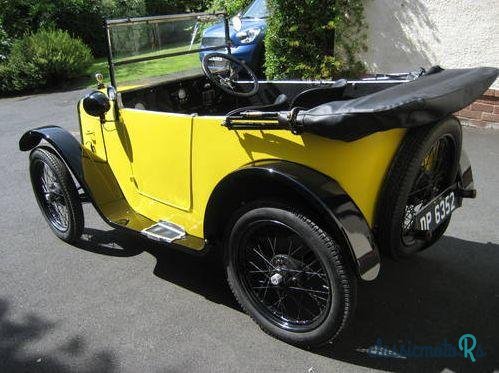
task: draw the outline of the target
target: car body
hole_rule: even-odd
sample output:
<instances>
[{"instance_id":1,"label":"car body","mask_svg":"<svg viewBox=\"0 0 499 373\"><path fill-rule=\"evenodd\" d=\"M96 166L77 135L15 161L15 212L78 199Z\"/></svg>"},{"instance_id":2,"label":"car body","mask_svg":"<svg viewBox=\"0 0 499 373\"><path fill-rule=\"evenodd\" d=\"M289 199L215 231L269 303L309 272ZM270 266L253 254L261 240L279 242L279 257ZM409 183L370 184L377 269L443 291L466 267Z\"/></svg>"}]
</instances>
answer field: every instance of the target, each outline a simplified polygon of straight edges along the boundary
<instances>
[{"instance_id":1,"label":"car body","mask_svg":"<svg viewBox=\"0 0 499 373\"><path fill-rule=\"evenodd\" d=\"M225 260L229 284L242 307L264 330L292 344L317 345L336 339L352 316L356 280L372 281L378 276L381 261L378 246L396 257L407 257L433 244L444 233L454 209L460 207L463 199L475 195L470 163L462 147L460 122L450 114L478 97L497 77L497 69L444 70L437 68L416 74L378 75L373 79L325 81L259 81L249 67L230 54L216 52L220 47L194 48L199 22L224 23L227 36L229 23L223 14L190 14L107 21L111 83L106 88L100 76L98 90L88 95L78 103L81 142L59 126L50 126L30 130L20 138L20 150L31 150L30 174L36 198L53 232L68 243L79 239L84 224L81 203L89 200L109 225L136 232L150 239L165 243L164 250L180 247L194 253L217 253ZM137 83L121 83L119 67L140 65L145 74L154 68L188 67L160 79ZM199 52L205 52L201 70L193 68ZM251 80L236 78L242 69ZM175 42L166 48L164 40Z\"/></svg>"},{"instance_id":2,"label":"car body","mask_svg":"<svg viewBox=\"0 0 499 373\"><path fill-rule=\"evenodd\" d=\"M239 18L241 24L236 31L234 24L230 24L229 31L229 35L231 43L231 53L238 59L246 62L253 70L257 71L261 70L264 56L264 40L267 27L267 20L268 15L266 3L266 0L254 0L242 14ZM223 21L216 24L204 30L201 44L203 48L215 46L225 42L225 29ZM200 52L201 59L209 52Z\"/></svg>"}]
</instances>

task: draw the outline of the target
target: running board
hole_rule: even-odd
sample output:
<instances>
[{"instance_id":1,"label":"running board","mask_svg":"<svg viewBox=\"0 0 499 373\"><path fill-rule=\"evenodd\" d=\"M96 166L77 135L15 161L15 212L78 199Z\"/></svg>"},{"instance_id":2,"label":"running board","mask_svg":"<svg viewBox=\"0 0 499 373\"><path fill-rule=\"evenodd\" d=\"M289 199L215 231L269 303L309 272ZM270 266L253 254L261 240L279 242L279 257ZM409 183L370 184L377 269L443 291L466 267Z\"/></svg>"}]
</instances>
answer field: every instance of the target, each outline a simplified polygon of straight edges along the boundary
<instances>
[{"instance_id":1,"label":"running board","mask_svg":"<svg viewBox=\"0 0 499 373\"><path fill-rule=\"evenodd\" d=\"M186 233L183 227L170 222L161 220L156 224L141 231L141 233L151 239L158 241L170 243L177 240L182 239L186 237Z\"/></svg>"}]
</instances>

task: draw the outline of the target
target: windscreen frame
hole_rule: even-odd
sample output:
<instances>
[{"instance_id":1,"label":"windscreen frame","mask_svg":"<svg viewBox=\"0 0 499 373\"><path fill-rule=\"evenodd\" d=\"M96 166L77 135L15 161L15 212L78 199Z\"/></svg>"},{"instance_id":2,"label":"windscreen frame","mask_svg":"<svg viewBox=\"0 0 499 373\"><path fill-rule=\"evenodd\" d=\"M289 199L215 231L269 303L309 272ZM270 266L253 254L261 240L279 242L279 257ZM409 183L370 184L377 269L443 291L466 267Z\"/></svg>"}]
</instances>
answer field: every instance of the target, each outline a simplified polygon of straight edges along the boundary
<instances>
[{"instance_id":1,"label":"windscreen frame","mask_svg":"<svg viewBox=\"0 0 499 373\"><path fill-rule=\"evenodd\" d=\"M110 19L105 21L105 26L107 42L108 62L109 74L112 86L117 90L117 85L115 73L115 67L129 64L136 63L188 54L199 53L205 51L219 50L225 48L230 55L232 43L231 43L229 27L229 20L225 12L214 12L212 13L204 12L198 13L191 13L143 17L137 17L118 19ZM193 20L199 20L219 17L223 20L225 32L225 43L221 45L176 52L162 54L146 57L133 57L122 59L116 61L113 55L113 48L111 34L111 28L116 27L140 24L149 24L172 21Z\"/></svg>"}]
</instances>

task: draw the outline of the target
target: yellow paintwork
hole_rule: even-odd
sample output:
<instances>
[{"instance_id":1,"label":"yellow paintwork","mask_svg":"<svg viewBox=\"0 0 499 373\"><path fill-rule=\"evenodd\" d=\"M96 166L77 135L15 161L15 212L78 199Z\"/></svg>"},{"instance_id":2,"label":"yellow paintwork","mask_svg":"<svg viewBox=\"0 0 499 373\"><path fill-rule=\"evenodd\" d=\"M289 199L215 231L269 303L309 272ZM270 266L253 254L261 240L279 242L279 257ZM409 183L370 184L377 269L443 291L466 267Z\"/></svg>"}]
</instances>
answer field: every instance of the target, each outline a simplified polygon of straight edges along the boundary
<instances>
[{"instance_id":1,"label":"yellow paintwork","mask_svg":"<svg viewBox=\"0 0 499 373\"><path fill-rule=\"evenodd\" d=\"M122 109L120 114L128 135L131 149L130 156L133 177L139 193L157 201L188 212L191 208L191 152L192 116L186 115L151 112L146 113L148 121L144 121L144 111L129 109Z\"/></svg>"},{"instance_id":2,"label":"yellow paintwork","mask_svg":"<svg viewBox=\"0 0 499 373\"><path fill-rule=\"evenodd\" d=\"M99 120L82 113L81 118L83 142L86 149L94 154L94 158L99 162L107 161L128 203L136 212L153 221L167 220L183 226L189 234L203 238L203 222L206 205L213 190L220 180L228 174L253 161L271 159L281 159L302 164L319 171L338 181L362 211L368 223L372 226L377 197L387 170L405 132L403 128L380 132L350 143L326 139L318 136L306 134L298 136L284 130L258 130L230 131L221 126L224 117L192 116L127 109L120 109L120 121L100 124ZM85 174L85 178L91 178L91 174ZM108 114L108 119L112 120L112 114Z\"/></svg>"},{"instance_id":3,"label":"yellow paintwork","mask_svg":"<svg viewBox=\"0 0 499 373\"><path fill-rule=\"evenodd\" d=\"M81 126L82 146L88 151L87 153L91 156L93 160L98 161L107 162L107 158L106 154L104 141L102 133L102 126L99 119L86 114L82 106L82 102L80 102L79 107ZM111 109L109 113L113 113ZM114 120L114 117L109 119Z\"/></svg>"}]
</instances>

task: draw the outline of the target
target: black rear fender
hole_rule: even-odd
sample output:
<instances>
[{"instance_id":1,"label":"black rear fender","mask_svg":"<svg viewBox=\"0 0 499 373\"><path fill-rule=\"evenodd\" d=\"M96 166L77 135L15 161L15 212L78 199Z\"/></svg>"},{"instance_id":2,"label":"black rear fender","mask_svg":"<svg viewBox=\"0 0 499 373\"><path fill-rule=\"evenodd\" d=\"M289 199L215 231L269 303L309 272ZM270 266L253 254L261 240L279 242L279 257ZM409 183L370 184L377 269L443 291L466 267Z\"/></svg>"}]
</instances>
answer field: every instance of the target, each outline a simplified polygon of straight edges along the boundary
<instances>
[{"instance_id":1,"label":"black rear fender","mask_svg":"<svg viewBox=\"0 0 499 373\"><path fill-rule=\"evenodd\" d=\"M209 241L220 241L234 211L247 202L264 199L275 198L286 201L293 207L303 206L314 214L313 218L335 238L345 249L360 278L368 281L376 278L380 268L380 257L369 226L362 213L350 197L341 187L338 182L319 172L302 165L291 162L276 160L258 162L242 168L226 176L214 189L207 205L204 221L204 236Z\"/></svg>"}]
</instances>

